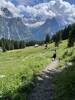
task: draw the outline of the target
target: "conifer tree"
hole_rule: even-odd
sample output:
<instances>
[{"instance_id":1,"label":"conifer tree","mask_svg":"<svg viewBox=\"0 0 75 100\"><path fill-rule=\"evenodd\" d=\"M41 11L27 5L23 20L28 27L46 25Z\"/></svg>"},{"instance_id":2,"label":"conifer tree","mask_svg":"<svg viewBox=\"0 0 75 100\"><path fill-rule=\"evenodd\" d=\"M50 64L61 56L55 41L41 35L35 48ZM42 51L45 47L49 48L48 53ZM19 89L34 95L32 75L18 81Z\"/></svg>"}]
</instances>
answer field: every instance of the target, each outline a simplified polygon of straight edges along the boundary
<instances>
[{"instance_id":1,"label":"conifer tree","mask_svg":"<svg viewBox=\"0 0 75 100\"><path fill-rule=\"evenodd\" d=\"M74 46L75 38L75 30L73 26L72 29L69 33L68 42L68 47L70 47Z\"/></svg>"},{"instance_id":2,"label":"conifer tree","mask_svg":"<svg viewBox=\"0 0 75 100\"><path fill-rule=\"evenodd\" d=\"M50 36L51 35L47 34L45 40L45 42L46 44L50 42Z\"/></svg>"}]
</instances>

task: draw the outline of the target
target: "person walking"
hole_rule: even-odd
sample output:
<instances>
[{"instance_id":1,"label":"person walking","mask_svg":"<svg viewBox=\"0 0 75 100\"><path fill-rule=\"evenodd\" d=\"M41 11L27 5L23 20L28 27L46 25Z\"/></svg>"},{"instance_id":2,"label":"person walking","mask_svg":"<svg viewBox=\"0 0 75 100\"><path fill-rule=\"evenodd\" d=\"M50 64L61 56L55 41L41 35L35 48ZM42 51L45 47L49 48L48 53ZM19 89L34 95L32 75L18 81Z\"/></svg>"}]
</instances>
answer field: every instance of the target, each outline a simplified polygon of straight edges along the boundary
<instances>
[{"instance_id":1,"label":"person walking","mask_svg":"<svg viewBox=\"0 0 75 100\"><path fill-rule=\"evenodd\" d=\"M52 57L53 59L51 60L56 60L57 55L56 54L56 50L55 50Z\"/></svg>"}]
</instances>

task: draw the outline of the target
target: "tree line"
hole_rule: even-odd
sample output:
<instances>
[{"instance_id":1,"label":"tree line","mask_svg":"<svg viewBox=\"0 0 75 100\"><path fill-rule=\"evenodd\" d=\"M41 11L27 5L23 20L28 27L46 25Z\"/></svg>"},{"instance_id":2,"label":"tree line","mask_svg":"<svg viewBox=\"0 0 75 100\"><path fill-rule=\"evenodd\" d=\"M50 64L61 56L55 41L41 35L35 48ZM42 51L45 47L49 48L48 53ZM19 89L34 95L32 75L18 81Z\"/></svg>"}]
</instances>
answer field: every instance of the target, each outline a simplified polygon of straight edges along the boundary
<instances>
[{"instance_id":1,"label":"tree line","mask_svg":"<svg viewBox=\"0 0 75 100\"><path fill-rule=\"evenodd\" d=\"M44 43L44 41L34 41L36 40L27 41L17 40L19 41L15 40L11 40L3 38L1 39L0 40L0 47L2 48L3 52L7 51L8 50L20 49L30 46L34 46L36 44L43 45Z\"/></svg>"},{"instance_id":2,"label":"tree line","mask_svg":"<svg viewBox=\"0 0 75 100\"><path fill-rule=\"evenodd\" d=\"M68 40L68 47L70 47L74 46L75 38L75 23L73 24L68 26L61 30L57 32L56 31L56 35L55 33L51 38L49 34L46 34L46 36L44 40L42 41L34 41L36 40L26 41L28 42L21 40L9 40L11 39L7 40L9 39L3 39L5 38L0 39L0 48L1 46L4 53L6 50L11 50L24 48L28 46L34 46L35 44L44 45L42 44L47 44L46 46L49 44L47 43L55 42L55 46L59 46L60 42L63 40L69 39Z\"/></svg>"},{"instance_id":3,"label":"tree line","mask_svg":"<svg viewBox=\"0 0 75 100\"><path fill-rule=\"evenodd\" d=\"M54 43L55 41L55 46L59 46L60 42L63 40L69 39L68 40L68 45L66 46L70 47L74 46L75 40L75 23L66 27L62 30L58 31L55 35L53 35L52 39Z\"/></svg>"}]
</instances>

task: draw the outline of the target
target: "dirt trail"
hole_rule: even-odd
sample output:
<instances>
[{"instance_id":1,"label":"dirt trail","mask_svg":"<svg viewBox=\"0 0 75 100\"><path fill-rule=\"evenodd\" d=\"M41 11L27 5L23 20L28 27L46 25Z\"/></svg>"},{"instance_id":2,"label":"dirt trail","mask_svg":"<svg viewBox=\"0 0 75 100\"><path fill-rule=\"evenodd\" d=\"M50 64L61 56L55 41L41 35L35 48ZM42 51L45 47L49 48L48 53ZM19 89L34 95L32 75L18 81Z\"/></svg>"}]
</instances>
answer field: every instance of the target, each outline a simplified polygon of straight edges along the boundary
<instances>
[{"instance_id":1,"label":"dirt trail","mask_svg":"<svg viewBox=\"0 0 75 100\"><path fill-rule=\"evenodd\" d=\"M29 96L29 100L53 100L53 91L54 87L53 89L54 86L53 81L54 76L55 78L56 68L58 64L58 61L56 60L57 61L53 61L51 64L46 67L47 68L43 70L37 78L37 83L35 87L32 91L31 95Z\"/></svg>"}]
</instances>

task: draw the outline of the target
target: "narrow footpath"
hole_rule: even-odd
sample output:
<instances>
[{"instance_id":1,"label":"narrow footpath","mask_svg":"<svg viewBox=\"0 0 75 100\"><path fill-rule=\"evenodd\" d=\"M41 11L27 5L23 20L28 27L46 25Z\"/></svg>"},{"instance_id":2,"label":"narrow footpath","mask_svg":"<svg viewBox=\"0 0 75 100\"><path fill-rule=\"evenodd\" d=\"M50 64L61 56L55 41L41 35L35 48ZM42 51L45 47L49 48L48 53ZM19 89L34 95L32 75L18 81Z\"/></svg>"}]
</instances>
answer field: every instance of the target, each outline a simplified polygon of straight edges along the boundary
<instances>
[{"instance_id":1,"label":"narrow footpath","mask_svg":"<svg viewBox=\"0 0 75 100\"><path fill-rule=\"evenodd\" d=\"M56 74L56 68L58 65L58 61L56 61L58 60L54 61L49 65L46 67L47 68L43 70L37 78L37 83L35 87L32 91L32 92L29 97L29 100L53 100L54 92L54 85L53 80Z\"/></svg>"}]
</instances>

